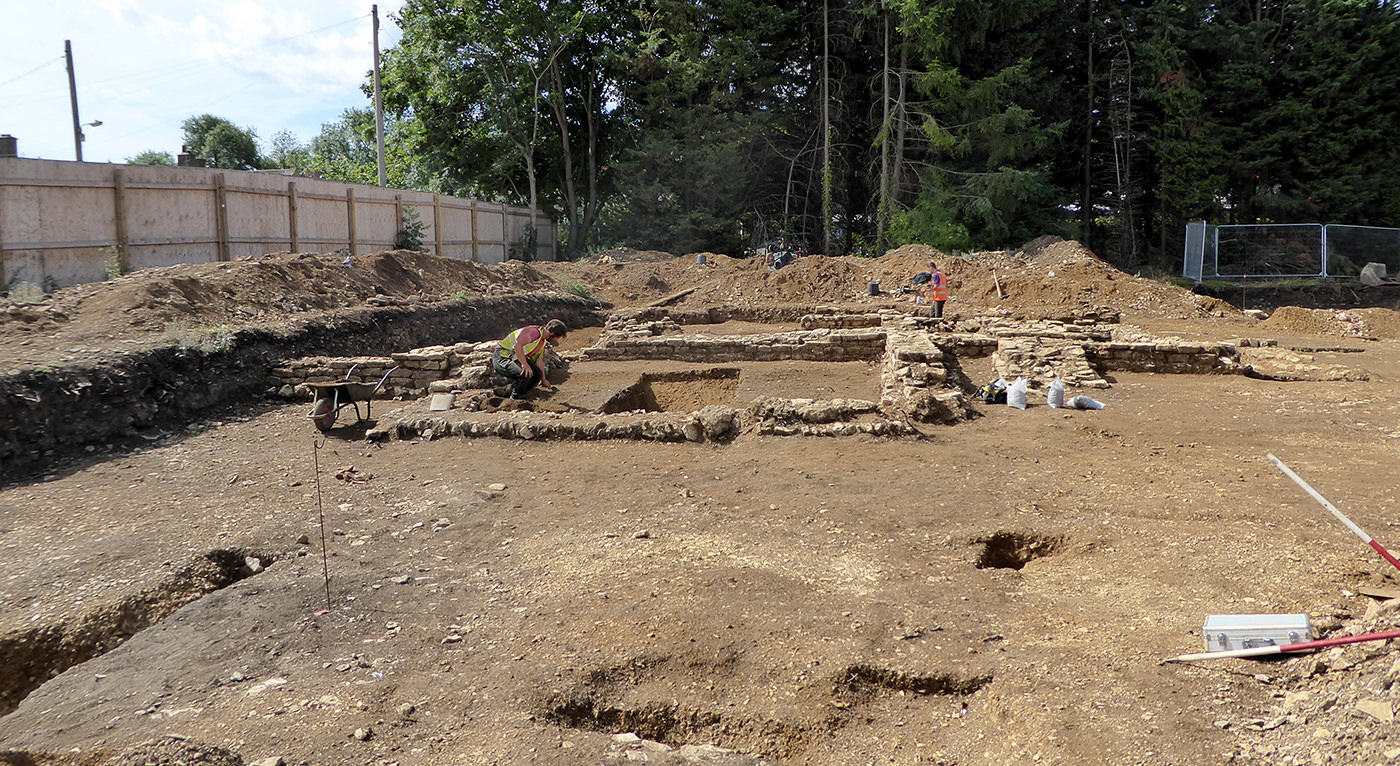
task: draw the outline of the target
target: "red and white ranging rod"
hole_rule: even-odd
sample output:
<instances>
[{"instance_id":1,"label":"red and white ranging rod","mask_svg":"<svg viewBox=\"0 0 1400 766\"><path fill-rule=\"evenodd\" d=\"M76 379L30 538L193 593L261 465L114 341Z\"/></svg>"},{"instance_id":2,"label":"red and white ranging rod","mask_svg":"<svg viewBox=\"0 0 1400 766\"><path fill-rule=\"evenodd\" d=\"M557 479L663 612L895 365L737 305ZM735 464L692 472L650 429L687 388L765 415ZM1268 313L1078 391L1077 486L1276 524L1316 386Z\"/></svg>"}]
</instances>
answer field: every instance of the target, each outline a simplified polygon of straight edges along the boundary
<instances>
[{"instance_id":1,"label":"red and white ranging rod","mask_svg":"<svg viewBox=\"0 0 1400 766\"><path fill-rule=\"evenodd\" d=\"M1165 660L1165 662L1181 662L1212 659L1254 657L1275 654L1305 652L1340 645L1400 638L1400 629L1385 632L1325 639L1289 644L1233 650L1217 651L1182 655Z\"/></svg>"},{"instance_id":2,"label":"red and white ranging rod","mask_svg":"<svg viewBox=\"0 0 1400 766\"><path fill-rule=\"evenodd\" d=\"M1270 452L1267 457L1287 476L1295 482L1347 527L1393 566L1400 570L1400 562L1368 534L1352 521L1335 506L1319 493Z\"/></svg>"}]
</instances>

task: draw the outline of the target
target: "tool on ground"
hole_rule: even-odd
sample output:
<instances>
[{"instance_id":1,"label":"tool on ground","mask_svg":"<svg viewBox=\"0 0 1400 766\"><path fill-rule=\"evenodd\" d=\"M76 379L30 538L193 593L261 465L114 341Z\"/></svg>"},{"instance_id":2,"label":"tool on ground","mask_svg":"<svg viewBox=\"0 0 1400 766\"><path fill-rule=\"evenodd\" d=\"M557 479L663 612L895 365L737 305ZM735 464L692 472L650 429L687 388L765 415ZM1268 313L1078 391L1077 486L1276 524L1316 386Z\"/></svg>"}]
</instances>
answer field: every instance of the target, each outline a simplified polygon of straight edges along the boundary
<instances>
[{"instance_id":1,"label":"tool on ground","mask_svg":"<svg viewBox=\"0 0 1400 766\"><path fill-rule=\"evenodd\" d=\"M1295 643L1291 644L1189 654L1169 658L1164 662L1182 662L1211 659L1257 657L1275 654L1307 652L1330 647L1349 644L1400 638L1400 630L1382 632Z\"/></svg>"},{"instance_id":2,"label":"tool on ground","mask_svg":"<svg viewBox=\"0 0 1400 766\"><path fill-rule=\"evenodd\" d=\"M1349 529L1384 558L1393 566L1400 570L1400 562L1368 534L1352 521L1335 506L1319 493L1275 456L1270 453L1266 455L1282 472L1296 483L1330 512Z\"/></svg>"},{"instance_id":3,"label":"tool on ground","mask_svg":"<svg viewBox=\"0 0 1400 766\"><path fill-rule=\"evenodd\" d=\"M1202 629L1203 647L1206 651L1222 651L1287 645L1315 640L1308 614L1227 614L1207 616Z\"/></svg>"},{"instance_id":4,"label":"tool on ground","mask_svg":"<svg viewBox=\"0 0 1400 766\"><path fill-rule=\"evenodd\" d=\"M998 299L1004 299L1004 295L995 271L993 271L992 274L994 281L995 286Z\"/></svg>"},{"instance_id":5,"label":"tool on ground","mask_svg":"<svg viewBox=\"0 0 1400 766\"><path fill-rule=\"evenodd\" d=\"M393 372L399 370L398 366L389 369L377 384L363 383L348 380L357 365L351 367L346 374L346 379L340 381L305 383L315 391L315 400L312 411L309 416L320 431L326 431L333 427L338 417L340 409L346 406L352 406L356 413L357 423L370 417L370 402L383 386ZM358 404L361 400L366 403L365 415L360 414Z\"/></svg>"}]
</instances>

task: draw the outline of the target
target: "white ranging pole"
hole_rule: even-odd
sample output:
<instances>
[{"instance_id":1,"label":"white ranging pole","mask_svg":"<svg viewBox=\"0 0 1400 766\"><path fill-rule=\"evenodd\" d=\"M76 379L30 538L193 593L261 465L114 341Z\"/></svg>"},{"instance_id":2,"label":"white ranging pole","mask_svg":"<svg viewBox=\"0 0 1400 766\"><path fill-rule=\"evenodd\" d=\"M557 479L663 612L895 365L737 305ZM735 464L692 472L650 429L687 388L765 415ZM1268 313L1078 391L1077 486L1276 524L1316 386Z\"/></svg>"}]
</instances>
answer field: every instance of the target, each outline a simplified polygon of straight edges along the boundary
<instances>
[{"instance_id":1,"label":"white ranging pole","mask_svg":"<svg viewBox=\"0 0 1400 766\"><path fill-rule=\"evenodd\" d=\"M1189 654L1182 655L1165 660L1164 662L1183 662L1214 659L1255 657L1287 653L1308 652L1323 648L1348 644L1395 639L1400 637L1400 630L1319 640L1291 644Z\"/></svg>"},{"instance_id":2,"label":"white ranging pole","mask_svg":"<svg viewBox=\"0 0 1400 766\"><path fill-rule=\"evenodd\" d=\"M1400 562L1368 534L1352 521L1335 506L1272 454L1268 452L1267 457L1287 476L1295 482L1355 534L1393 566L1400 570Z\"/></svg>"}]
</instances>

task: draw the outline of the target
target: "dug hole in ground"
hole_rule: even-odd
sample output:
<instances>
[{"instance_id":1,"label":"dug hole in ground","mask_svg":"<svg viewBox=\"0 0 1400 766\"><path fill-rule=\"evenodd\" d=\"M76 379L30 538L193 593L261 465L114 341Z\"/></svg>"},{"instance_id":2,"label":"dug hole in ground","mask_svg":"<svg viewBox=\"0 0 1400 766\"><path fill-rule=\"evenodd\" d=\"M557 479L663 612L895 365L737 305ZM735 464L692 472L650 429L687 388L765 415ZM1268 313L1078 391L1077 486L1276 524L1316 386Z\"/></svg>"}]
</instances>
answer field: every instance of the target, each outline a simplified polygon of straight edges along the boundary
<instances>
[{"instance_id":1,"label":"dug hole in ground","mask_svg":"<svg viewBox=\"0 0 1400 766\"><path fill-rule=\"evenodd\" d=\"M586 262L479 266L397 251L362 257L348 270L334 256L280 255L244 262L150 270L5 309L0 336L7 395L41 379L111 387L135 354L175 346L206 373L231 351L199 347L211 337L238 345L249 327L316 335L319 353L389 354L417 347L430 328L399 327L376 348L334 329L367 310L472 312L555 296L594 301L597 325L576 328L557 349L570 363L557 392L520 411L450 410L458 420L643 416L568 412L590 381L587 350L608 339L603 322L661 301L672 319L709 313L724 322L683 325L673 340L799 332L801 316L878 317L871 331L920 333L952 350L985 336L1002 355L945 354L942 395L963 394L955 419L907 419L887 436L826 425L742 430L715 441L473 437L402 430L372 441L370 430L427 416L429 396L374 402L373 422L318 432L307 400L278 398L273 357L255 371L270 393L214 407L188 421L53 454L39 472L9 477L0 492L0 764L755 764L1390 764L1400 756L1394 713L1400 660L1391 641L1290 658L1163 664L1165 658L1201 649L1208 614L1305 613L1322 637L1396 629L1397 573L1269 463L1272 452L1392 550L1399 546L1393 474L1400 429L1400 322L1392 306L1350 310L1279 308L1261 321L1226 303L1116 271L1073 242L1044 241L1017 252L953 257L911 246L875 259L804 257L773 273L754 260L616 251ZM1015 343L1081 348L1096 331L1121 344L1228 345L1239 353L1232 372L1196 374L1100 369L1106 387L1066 389L1105 403L1101 411L1050 408L1037 380L1024 411L976 399L974 388L1001 376ZM829 363L781 359L720 365L738 372L694 377L670 408L713 403L719 385L742 415L756 396L881 402L890 368L880 359ZM934 257L951 279L949 320L937 325L900 289ZM671 364L633 359L609 370L621 381Z\"/></svg>"}]
</instances>

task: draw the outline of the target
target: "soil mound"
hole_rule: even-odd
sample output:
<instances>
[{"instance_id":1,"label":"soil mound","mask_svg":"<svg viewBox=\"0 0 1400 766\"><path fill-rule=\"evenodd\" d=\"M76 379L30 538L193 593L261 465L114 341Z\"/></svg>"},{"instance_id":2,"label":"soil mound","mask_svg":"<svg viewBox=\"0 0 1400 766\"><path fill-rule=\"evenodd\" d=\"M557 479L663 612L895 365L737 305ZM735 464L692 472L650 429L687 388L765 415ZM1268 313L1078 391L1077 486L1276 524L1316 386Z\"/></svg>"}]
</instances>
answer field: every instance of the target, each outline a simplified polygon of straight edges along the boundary
<instances>
[{"instance_id":1,"label":"soil mound","mask_svg":"<svg viewBox=\"0 0 1400 766\"><path fill-rule=\"evenodd\" d=\"M553 287L555 282L524 263L512 261L492 266L402 249L350 257L330 254L270 254L255 259L143 269L110 281L80 285L60 290L35 305L0 299L0 350L15 364L43 362L45 354L88 354L112 348L114 341L145 338L147 342L211 327L277 324L313 312L327 312L371 305L387 306L501 294L512 294Z\"/></svg>"},{"instance_id":2,"label":"soil mound","mask_svg":"<svg viewBox=\"0 0 1400 766\"><path fill-rule=\"evenodd\" d=\"M951 289L950 311L972 313L995 309L1026 317L1063 317L1081 309L1107 307L1119 310L1125 317L1196 318L1239 313L1220 300L1198 296L1182 288L1127 274L1103 261L1078 242L1045 236L1014 252L992 251L953 257L927 245L907 244L874 258L805 255L772 272L760 258L739 258L707 253L703 265L692 257L623 261L601 258L592 263L537 263L543 273L584 286L591 296L619 305L646 303L685 289L694 290L676 302L681 305L702 306L724 305L748 307L774 305L887 303L891 298L912 302L913 294L903 289L934 260L948 276ZM876 283L881 295L869 296L871 283Z\"/></svg>"},{"instance_id":3,"label":"soil mound","mask_svg":"<svg viewBox=\"0 0 1400 766\"><path fill-rule=\"evenodd\" d=\"M1260 323L1259 327L1279 334L1388 339L1400 339L1400 312L1381 308L1367 308L1346 310L1334 309L1310 309L1293 306L1279 307L1268 319Z\"/></svg>"}]
</instances>

